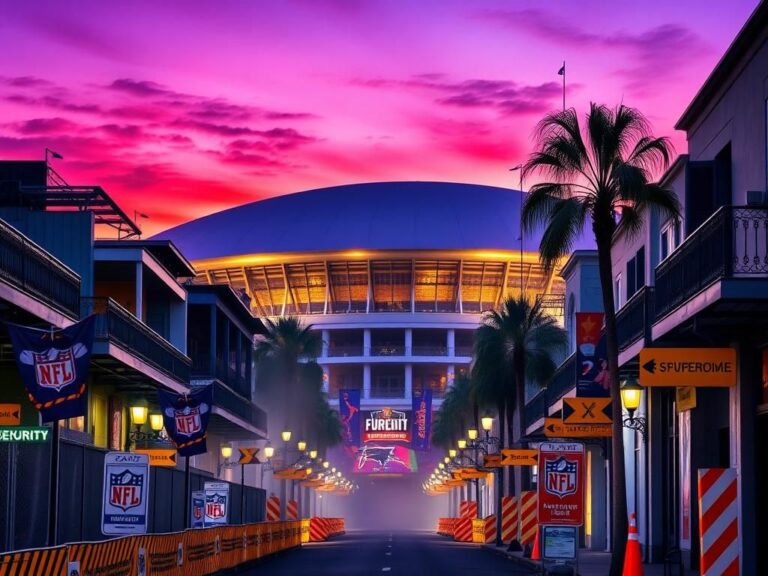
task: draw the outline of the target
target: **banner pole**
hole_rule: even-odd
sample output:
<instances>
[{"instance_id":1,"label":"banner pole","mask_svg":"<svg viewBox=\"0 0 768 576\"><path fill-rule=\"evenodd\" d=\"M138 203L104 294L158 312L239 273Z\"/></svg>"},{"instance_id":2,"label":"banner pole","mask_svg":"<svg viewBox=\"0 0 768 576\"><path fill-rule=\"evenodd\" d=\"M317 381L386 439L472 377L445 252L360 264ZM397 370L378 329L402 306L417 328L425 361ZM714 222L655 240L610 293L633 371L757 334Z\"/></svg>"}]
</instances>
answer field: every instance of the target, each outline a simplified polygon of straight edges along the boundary
<instances>
[{"instance_id":1,"label":"banner pole","mask_svg":"<svg viewBox=\"0 0 768 576\"><path fill-rule=\"evenodd\" d=\"M55 546L57 542L58 489L59 446L60 434L58 420L53 420L51 450L50 479L49 500L48 533L48 546Z\"/></svg>"},{"instance_id":2,"label":"banner pole","mask_svg":"<svg viewBox=\"0 0 768 576\"><path fill-rule=\"evenodd\" d=\"M184 527L185 529L190 527L190 512L189 507L191 506L190 497L190 471L189 456L185 456L184 502L185 502L183 509L184 517Z\"/></svg>"}]
</instances>

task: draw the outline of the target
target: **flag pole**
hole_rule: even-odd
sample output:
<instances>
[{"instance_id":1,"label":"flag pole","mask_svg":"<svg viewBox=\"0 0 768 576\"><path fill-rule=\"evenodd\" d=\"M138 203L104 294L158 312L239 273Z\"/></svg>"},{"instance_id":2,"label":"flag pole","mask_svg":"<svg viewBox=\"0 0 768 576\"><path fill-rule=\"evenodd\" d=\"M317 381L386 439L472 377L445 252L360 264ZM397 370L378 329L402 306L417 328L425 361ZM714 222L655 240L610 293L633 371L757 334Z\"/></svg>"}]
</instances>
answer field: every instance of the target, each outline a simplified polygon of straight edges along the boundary
<instances>
[{"instance_id":1,"label":"flag pole","mask_svg":"<svg viewBox=\"0 0 768 576\"><path fill-rule=\"evenodd\" d=\"M565 101L566 95L566 64L564 60L563 62L562 70L563 72L563 93L562 91L563 99L563 111L565 111L566 105L566 99Z\"/></svg>"}]
</instances>

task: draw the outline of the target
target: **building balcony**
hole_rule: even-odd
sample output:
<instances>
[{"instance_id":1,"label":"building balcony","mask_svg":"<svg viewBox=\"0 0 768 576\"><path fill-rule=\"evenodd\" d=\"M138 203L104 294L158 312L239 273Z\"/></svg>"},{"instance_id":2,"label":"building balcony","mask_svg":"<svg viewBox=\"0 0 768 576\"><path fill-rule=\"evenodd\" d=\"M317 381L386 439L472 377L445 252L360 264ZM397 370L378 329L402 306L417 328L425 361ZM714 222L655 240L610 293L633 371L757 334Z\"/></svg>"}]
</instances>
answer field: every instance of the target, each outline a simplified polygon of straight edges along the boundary
<instances>
[{"instance_id":1,"label":"building balcony","mask_svg":"<svg viewBox=\"0 0 768 576\"><path fill-rule=\"evenodd\" d=\"M655 317L654 312L654 287L644 286L630 298L624 306L616 313L616 326L619 350L623 351L633 344L641 339L645 340L650 338L650 328Z\"/></svg>"},{"instance_id":2,"label":"building balcony","mask_svg":"<svg viewBox=\"0 0 768 576\"><path fill-rule=\"evenodd\" d=\"M411 354L414 356L449 356L449 350L447 346L441 345L423 345L413 345Z\"/></svg>"},{"instance_id":3,"label":"building balcony","mask_svg":"<svg viewBox=\"0 0 768 576\"><path fill-rule=\"evenodd\" d=\"M251 426L260 431L266 431L267 427L267 419L266 412L255 404L249 399L231 389L227 386L219 382L213 382L213 397L214 413L218 409L223 410L243 420Z\"/></svg>"},{"instance_id":4,"label":"building balcony","mask_svg":"<svg viewBox=\"0 0 768 576\"><path fill-rule=\"evenodd\" d=\"M177 382L189 384L191 360L164 338L141 321L129 311L110 298L83 298L81 304L82 315L96 314L95 335L96 342L114 344L125 352L167 375Z\"/></svg>"},{"instance_id":5,"label":"building balcony","mask_svg":"<svg viewBox=\"0 0 768 576\"><path fill-rule=\"evenodd\" d=\"M719 286L715 293L708 294L704 301L687 312L687 317L722 299L754 299L765 293L751 288L743 289L745 280L749 284L760 279L764 284L768 276L768 208L755 206L724 206L719 209L687 238L671 255L657 266L655 272L655 317L657 322L681 306L690 302L699 294L714 286Z\"/></svg>"},{"instance_id":6,"label":"building balcony","mask_svg":"<svg viewBox=\"0 0 768 576\"><path fill-rule=\"evenodd\" d=\"M374 345L367 349L369 356L406 356L406 348L404 345L394 344L377 344L379 345Z\"/></svg>"},{"instance_id":7,"label":"building balcony","mask_svg":"<svg viewBox=\"0 0 768 576\"><path fill-rule=\"evenodd\" d=\"M363 355L363 346L362 345L335 345L329 346L327 356L330 357L359 357Z\"/></svg>"},{"instance_id":8,"label":"building balcony","mask_svg":"<svg viewBox=\"0 0 768 576\"><path fill-rule=\"evenodd\" d=\"M34 298L73 320L80 317L80 280L79 276L26 237L4 222L0 221L0 281L4 282L23 293Z\"/></svg>"},{"instance_id":9,"label":"building balcony","mask_svg":"<svg viewBox=\"0 0 768 576\"><path fill-rule=\"evenodd\" d=\"M192 360L191 373L191 379L196 380L217 379L234 390L250 393L250 383L244 375L239 373L227 363L225 359L221 358L216 358L215 367L212 371L210 359L210 355L206 354L196 354Z\"/></svg>"}]
</instances>

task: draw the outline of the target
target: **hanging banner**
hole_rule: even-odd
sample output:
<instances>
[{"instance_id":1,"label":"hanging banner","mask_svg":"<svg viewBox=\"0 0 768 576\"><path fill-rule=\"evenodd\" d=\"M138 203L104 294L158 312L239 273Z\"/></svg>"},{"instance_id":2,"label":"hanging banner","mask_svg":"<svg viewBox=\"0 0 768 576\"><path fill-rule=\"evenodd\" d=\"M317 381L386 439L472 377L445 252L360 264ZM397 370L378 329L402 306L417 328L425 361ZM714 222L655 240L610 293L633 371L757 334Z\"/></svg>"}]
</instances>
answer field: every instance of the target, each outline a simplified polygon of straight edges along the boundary
<instances>
[{"instance_id":1,"label":"hanging banner","mask_svg":"<svg viewBox=\"0 0 768 576\"><path fill-rule=\"evenodd\" d=\"M412 438L412 448L415 450L425 451L430 449L430 438L432 411L432 390L428 389L421 391L414 391L412 399L412 419L413 423Z\"/></svg>"},{"instance_id":2,"label":"hanging banner","mask_svg":"<svg viewBox=\"0 0 768 576\"><path fill-rule=\"evenodd\" d=\"M585 313L576 313L576 350L577 396L591 398L610 397L610 378L608 369L606 341L602 329L604 318L604 313L587 312Z\"/></svg>"},{"instance_id":3,"label":"hanging banner","mask_svg":"<svg viewBox=\"0 0 768 576\"><path fill-rule=\"evenodd\" d=\"M191 497L191 519L190 526L193 528L204 528L205 503L206 500L205 495L205 491L193 491Z\"/></svg>"},{"instance_id":4,"label":"hanging banner","mask_svg":"<svg viewBox=\"0 0 768 576\"><path fill-rule=\"evenodd\" d=\"M163 417L166 432L176 446L179 456L193 456L207 452L206 440L208 423L212 409L213 393L212 385L193 388L190 394L180 395L166 391L158 391Z\"/></svg>"},{"instance_id":5,"label":"hanging banner","mask_svg":"<svg viewBox=\"0 0 768 576\"><path fill-rule=\"evenodd\" d=\"M205 506L204 523L205 527L221 525L226 525L228 521L229 484L225 482L207 482L204 484L205 502Z\"/></svg>"},{"instance_id":6,"label":"hanging banner","mask_svg":"<svg viewBox=\"0 0 768 576\"><path fill-rule=\"evenodd\" d=\"M86 415L87 408L86 380L88 375L94 338L94 324L95 316L90 316L65 329L43 330L7 323L19 371L29 398L40 413L43 422L48 422Z\"/></svg>"},{"instance_id":7,"label":"hanging banner","mask_svg":"<svg viewBox=\"0 0 768 576\"><path fill-rule=\"evenodd\" d=\"M149 459L147 455L121 452L110 452L105 455L104 474L103 508L101 530L104 535L146 534L147 529L147 503L149 499Z\"/></svg>"},{"instance_id":8,"label":"hanging banner","mask_svg":"<svg viewBox=\"0 0 768 576\"><path fill-rule=\"evenodd\" d=\"M343 389L339 391L339 413L342 426L342 438L345 445L358 446L361 444L360 437L360 389Z\"/></svg>"}]
</instances>

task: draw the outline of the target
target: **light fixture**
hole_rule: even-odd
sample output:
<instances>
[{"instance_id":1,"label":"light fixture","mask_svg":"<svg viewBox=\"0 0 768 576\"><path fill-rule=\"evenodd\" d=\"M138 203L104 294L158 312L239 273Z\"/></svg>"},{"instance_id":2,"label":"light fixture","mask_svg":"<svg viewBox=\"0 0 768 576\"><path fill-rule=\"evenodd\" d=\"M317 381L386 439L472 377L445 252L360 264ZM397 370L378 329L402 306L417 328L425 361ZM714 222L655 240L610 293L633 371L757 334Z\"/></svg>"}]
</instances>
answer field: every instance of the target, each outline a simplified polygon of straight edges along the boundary
<instances>
[{"instance_id":1,"label":"light fixture","mask_svg":"<svg viewBox=\"0 0 768 576\"><path fill-rule=\"evenodd\" d=\"M326 469L328 469L330 465L330 462L326 460L326 461L323 462L323 467Z\"/></svg>"},{"instance_id":2,"label":"light fixture","mask_svg":"<svg viewBox=\"0 0 768 576\"><path fill-rule=\"evenodd\" d=\"M281 432L281 437L283 442L290 442L291 436L292 434L290 430L286 430Z\"/></svg>"},{"instance_id":3,"label":"light fixture","mask_svg":"<svg viewBox=\"0 0 768 576\"><path fill-rule=\"evenodd\" d=\"M149 415L150 426L152 430L158 432L163 429L164 423L162 414L154 413Z\"/></svg>"},{"instance_id":4,"label":"light fixture","mask_svg":"<svg viewBox=\"0 0 768 576\"><path fill-rule=\"evenodd\" d=\"M310 450L309 454L310 458L314 460L315 459L317 458L317 454L318 454L317 450Z\"/></svg>"},{"instance_id":5,"label":"light fixture","mask_svg":"<svg viewBox=\"0 0 768 576\"><path fill-rule=\"evenodd\" d=\"M458 449L462 450L467 448L467 443L466 439L461 439L457 441Z\"/></svg>"},{"instance_id":6,"label":"light fixture","mask_svg":"<svg viewBox=\"0 0 768 576\"><path fill-rule=\"evenodd\" d=\"M455 449L449 449L448 454L449 452L449 457L453 459L454 458L457 456L457 450Z\"/></svg>"},{"instance_id":7,"label":"light fixture","mask_svg":"<svg viewBox=\"0 0 768 576\"><path fill-rule=\"evenodd\" d=\"M640 433L644 442L647 442L647 422L645 417L641 415L635 417L635 413L641 404L643 388L637 382L634 378L627 378L620 388L620 394L622 403L628 414L628 418L623 418L622 425L627 428Z\"/></svg>"},{"instance_id":8,"label":"light fixture","mask_svg":"<svg viewBox=\"0 0 768 576\"><path fill-rule=\"evenodd\" d=\"M337 470L334 466L331 470L331 472L335 474Z\"/></svg>"},{"instance_id":9,"label":"light fixture","mask_svg":"<svg viewBox=\"0 0 768 576\"><path fill-rule=\"evenodd\" d=\"M442 462L440 462L438 466L440 470L443 470L445 468L445 464Z\"/></svg>"},{"instance_id":10,"label":"light fixture","mask_svg":"<svg viewBox=\"0 0 768 576\"><path fill-rule=\"evenodd\" d=\"M298 441L297 446L298 450L301 452L302 452L306 451L307 445L307 443L306 442L302 440L303 441Z\"/></svg>"},{"instance_id":11,"label":"light fixture","mask_svg":"<svg viewBox=\"0 0 768 576\"><path fill-rule=\"evenodd\" d=\"M264 447L264 454L267 459L273 458L275 450L273 446L269 445L268 445Z\"/></svg>"},{"instance_id":12,"label":"light fixture","mask_svg":"<svg viewBox=\"0 0 768 576\"><path fill-rule=\"evenodd\" d=\"M311 475L313 471L314 470L310 467L308 467L307 466L306 471L307 476Z\"/></svg>"},{"instance_id":13,"label":"light fixture","mask_svg":"<svg viewBox=\"0 0 768 576\"><path fill-rule=\"evenodd\" d=\"M342 475L341 471L338 471L337 473L337 477L340 478L342 477Z\"/></svg>"},{"instance_id":14,"label":"light fixture","mask_svg":"<svg viewBox=\"0 0 768 576\"><path fill-rule=\"evenodd\" d=\"M137 405L130 408L132 421L134 425L140 426L146 423L147 420L148 410L146 406Z\"/></svg>"},{"instance_id":15,"label":"light fixture","mask_svg":"<svg viewBox=\"0 0 768 576\"><path fill-rule=\"evenodd\" d=\"M444 462L445 464L449 464L450 462L450 457L446 456L445 458L444 456Z\"/></svg>"},{"instance_id":16,"label":"light fixture","mask_svg":"<svg viewBox=\"0 0 768 576\"><path fill-rule=\"evenodd\" d=\"M474 428L470 428L467 432L467 437L468 435L469 440L473 441L477 439L478 437L478 430Z\"/></svg>"},{"instance_id":17,"label":"light fixture","mask_svg":"<svg viewBox=\"0 0 768 576\"><path fill-rule=\"evenodd\" d=\"M229 459L232 455L233 451L232 446L231 446L227 444L223 444L225 445L221 445L220 450L222 456L225 460Z\"/></svg>"},{"instance_id":18,"label":"light fixture","mask_svg":"<svg viewBox=\"0 0 768 576\"><path fill-rule=\"evenodd\" d=\"M493 418L489 416L488 416L481 418L482 429L487 432L490 432L492 428L493 424Z\"/></svg>"}]
</instances>

